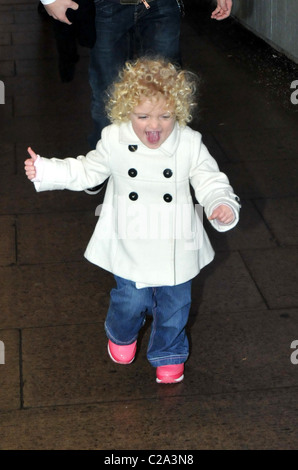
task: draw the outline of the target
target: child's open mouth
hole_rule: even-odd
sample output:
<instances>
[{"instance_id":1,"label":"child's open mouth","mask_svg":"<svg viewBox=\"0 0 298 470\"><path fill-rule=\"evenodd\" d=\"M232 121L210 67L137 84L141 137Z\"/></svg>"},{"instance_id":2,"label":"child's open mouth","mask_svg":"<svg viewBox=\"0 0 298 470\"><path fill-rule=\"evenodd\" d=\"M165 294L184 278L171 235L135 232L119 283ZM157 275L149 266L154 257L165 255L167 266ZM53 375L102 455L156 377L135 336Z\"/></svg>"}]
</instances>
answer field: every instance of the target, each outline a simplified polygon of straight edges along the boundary
<instances>
[{"instance_id":1,"label":"child's open mouth","mask_svg":"<svg viewBox=\"0 0 298 470\"><path fill-rule=\"evenodd\" d=\"M153 144L157 143L160 139L160 132L158 131L149 131L145 133L147 134L146 135L149 143Z\"/></svg>"}]
</instances>

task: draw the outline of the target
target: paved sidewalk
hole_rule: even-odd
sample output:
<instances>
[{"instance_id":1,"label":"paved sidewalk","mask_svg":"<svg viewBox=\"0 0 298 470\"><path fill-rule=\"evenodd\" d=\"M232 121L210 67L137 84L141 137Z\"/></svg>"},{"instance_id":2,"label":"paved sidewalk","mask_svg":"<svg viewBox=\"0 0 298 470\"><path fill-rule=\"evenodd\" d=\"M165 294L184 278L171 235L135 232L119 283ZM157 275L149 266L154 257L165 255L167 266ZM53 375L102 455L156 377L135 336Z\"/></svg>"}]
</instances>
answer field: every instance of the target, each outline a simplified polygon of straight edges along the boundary
<instances>
[{"instance_id":1,"label":"paved sidewalk","mask_svg":"<svg viewBox=\"0 0 298 470\"><path fill-rule=\"evenodd\" d=\"M226 234L219 234L209 227L208 232L217 253L215 261L203 270L193 283L193 303L189 325L191 355L186 365L185 380L181 384L165 386L155 384L155 372L145 359L150 323L142 331L136 361L128 367L117 366L108 358L103 324L113 283L112 276L87 262L82 255L96 222L95 209L102 199L82 193L50 192L37 195L22 171L28 144L45 156L77 155L88 151L87 136L90 129L88 69L88 50L81 48L74 81L62 84L58 73L56 49L50 22L38 14L36 0L0 0L0 78L5 86L5 104L0 105L0 347L5 346L4 363L0 365L0 449L94 449L117 450L162 449L166 450L225 449L297 449L297 429L298 357L291 345L298 337L298 227L297 210L298 188L297 158L298 140L298 104L291 103L291 82L298 79L298 67L243 30L231 19L218 23L209 20L209 13L194 11L189 5L182 29L183 64L202 76L200 114L193 126L202 132L206 143L242 200L241 220L237 228Z\"/></svg>"}]
</instances>

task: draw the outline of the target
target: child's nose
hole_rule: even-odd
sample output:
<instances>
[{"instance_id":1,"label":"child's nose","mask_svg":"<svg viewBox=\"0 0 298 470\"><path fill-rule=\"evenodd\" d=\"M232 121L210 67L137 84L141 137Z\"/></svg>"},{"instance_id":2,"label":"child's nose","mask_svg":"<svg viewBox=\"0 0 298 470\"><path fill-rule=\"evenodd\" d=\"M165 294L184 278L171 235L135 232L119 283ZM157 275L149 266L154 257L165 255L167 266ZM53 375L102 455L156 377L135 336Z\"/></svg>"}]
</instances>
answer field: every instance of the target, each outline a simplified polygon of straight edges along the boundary
<instances>
[{"instance_id":1,"label":"child's nose","mask_svg":"<svg viewBox=\"0 0 298 470\"><path fill-rule=\"evenodd\" d=\"M159 124L158 119L154 118L153 117L150 121L150 125L151 129L155 130L156 129L158 128Z\"/></svg>"}]
</instances>

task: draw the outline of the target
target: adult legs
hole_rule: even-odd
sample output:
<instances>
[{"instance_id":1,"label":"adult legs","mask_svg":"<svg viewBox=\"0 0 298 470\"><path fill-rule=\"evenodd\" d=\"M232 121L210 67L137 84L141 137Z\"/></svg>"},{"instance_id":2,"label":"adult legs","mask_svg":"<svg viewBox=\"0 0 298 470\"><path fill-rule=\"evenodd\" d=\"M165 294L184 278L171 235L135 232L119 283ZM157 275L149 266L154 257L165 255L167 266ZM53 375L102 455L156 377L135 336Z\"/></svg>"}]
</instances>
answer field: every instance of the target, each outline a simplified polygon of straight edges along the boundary
<instances>
[{"instance_id":1,"label":"adult legs","mask_svg":"<svg viewBox=\"0 0 298 470\"><path fill-rule=\"evenodd\" d=\"M105 111L106 90L114 81L117 77L119 71L123 66L126 60L130 58L129 30L134 26L134 5L123 5L105 0L95 0L96 14L96 42L91 52L89 71L89 79L92 91L91 112L94 128L89 140L90 148L95 148L97 142L101 136L101 130L109 124Z\"/></svg>"},{"instance_id":2,"label":"adult legs","mask_svg":"<svg viewBox=\"0 0 298 470\"><path fill-rule=\"evenodd\" d=\"M150 9L146 9L143 3L135 5L123 5L105 0L95 0L96 14L96 43L92 50L89 71L89 77L92 93L91 112L94 124L93 132L89 139L90 148L95 148L97 142L100 138L102 129L109 124L105 111L106 90L116 79L119 71L127 60L132 59L134 54L140 56L146 54L163 56L175 62L180 62L180 10L176 0L155 0L150 3Z\"/></svg>"},{"instance_id":3,"label":"adult legs","mask_svg":"<svg viewBox=\"0 0 298 470\"><path fill-rule=\"evenodd\" d=\"M181 13L178 5L177 0L155 0L150 3L150 9L144 9L140 3L137 10L136 35L136 52L138 56L146 55L161 56L177 64L181 62L180 53L180 31Z\"/></svg>"}]
</instances>

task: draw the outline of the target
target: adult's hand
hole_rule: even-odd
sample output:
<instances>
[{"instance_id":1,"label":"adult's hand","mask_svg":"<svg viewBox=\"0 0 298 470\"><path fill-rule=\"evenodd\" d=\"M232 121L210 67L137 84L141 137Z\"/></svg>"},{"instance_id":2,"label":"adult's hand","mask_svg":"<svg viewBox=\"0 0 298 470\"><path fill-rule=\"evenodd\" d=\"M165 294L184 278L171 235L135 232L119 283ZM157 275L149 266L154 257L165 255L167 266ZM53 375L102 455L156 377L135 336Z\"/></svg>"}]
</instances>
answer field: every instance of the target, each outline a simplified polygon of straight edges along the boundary
<instances>
[{"instance_id":1,"label":"adult's hand","mask_svg":"<svg viewBox=\"0 0 298 470\"><path fill-rule=\"evenodd\" d=\"M69 25L73 24L67 19L66 12L68 8L72 9L73 10L77 10L79 7L79 5L71 0L55 0L54 2L49 4L45 5L44 6L48 14L54 18Z\"/></svg>"},{"instance_id":2,"label":"adult's hand","mask_svg":"<svg viewBox=\"0 0 298 470\"><path fill-rule=\"evenodd\" d=\"M232 0L217 0L217 5L216 9L212 12L211 17L212 19L221 20L225 19L226 18L230 15L232 7Z\"/></svg>"}]
</instances>

